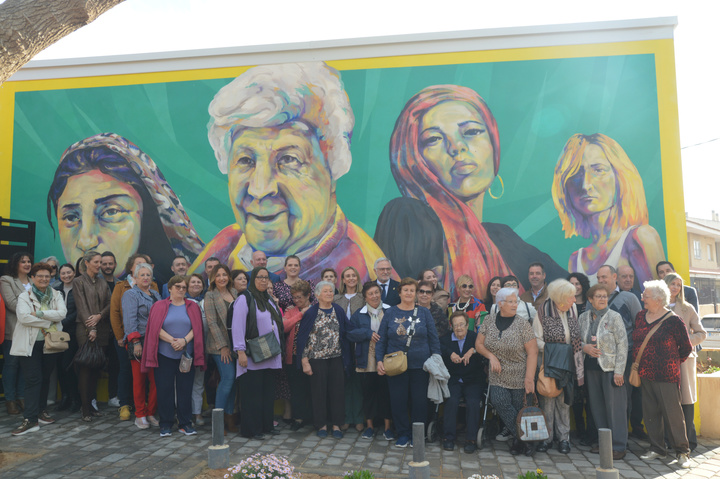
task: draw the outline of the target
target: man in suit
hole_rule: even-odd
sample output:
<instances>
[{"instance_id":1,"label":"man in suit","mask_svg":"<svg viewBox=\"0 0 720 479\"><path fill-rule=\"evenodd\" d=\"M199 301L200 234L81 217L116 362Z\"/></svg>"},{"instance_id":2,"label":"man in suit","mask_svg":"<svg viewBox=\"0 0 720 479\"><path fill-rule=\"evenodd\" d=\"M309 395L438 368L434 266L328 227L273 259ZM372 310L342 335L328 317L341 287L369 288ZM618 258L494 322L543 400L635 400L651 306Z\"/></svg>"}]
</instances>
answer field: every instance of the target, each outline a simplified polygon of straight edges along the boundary
<instances>
[{"instance_id":1,"label":"man in suit","mask_svg":"<svg viewBox=\"0 0 720 479\"><path fill-rule=\"evenodd\" d=\"M684 299L693 306L699 314L699 303L696 289L690 286L684 286L683 292L684 294ZM674 267L672 263L668 261L662 261L656 264L656 271L659 279L663 279L665 275L669 273L676 272Z\"/></svg>"},{"instance_id":2,"label":"man in suit","mask_svg":"<svg viewBox=\"0 0 720 479\"><path fill-rule=\"evenodd\" d=\"M382 296L382 302L391 306L397 305L400 303L399 290L399 282L391 279L392 271L393 271L391 262L388 258L380 257L374 263L374 271L377 278L377 283L381 290Z\"/></svg>"}]
</instances>

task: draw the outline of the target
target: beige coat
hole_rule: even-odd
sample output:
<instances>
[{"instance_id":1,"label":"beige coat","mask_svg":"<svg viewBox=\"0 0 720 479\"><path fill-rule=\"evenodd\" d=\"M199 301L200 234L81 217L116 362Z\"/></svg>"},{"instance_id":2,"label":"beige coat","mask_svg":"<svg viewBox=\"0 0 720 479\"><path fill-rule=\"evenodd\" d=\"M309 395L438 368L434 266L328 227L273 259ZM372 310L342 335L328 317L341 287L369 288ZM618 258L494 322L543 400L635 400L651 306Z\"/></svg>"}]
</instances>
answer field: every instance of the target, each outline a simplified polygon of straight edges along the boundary
<instances>
[{"instance_id":1,"label":"beige coat","mask_svg":"<svg viewBox=\"0 0 720 479\"><path fill-rule=\"evenodd\" d=\"M208 354L219 355L222 348L227 346L231 351L233 348L232 339L228 336L227 323L227 314L228 308L219 290L211 290L206 293L204 300L204 311L209 334L207 335L205 348ZM239 292L234 288L230 288L229 290L233 298L237 298Z\"/></svg>"},{"instance_id":2,"label":"beige coat","mask_svg":"<svg viewBox=\"0 0 720 479\"><path fill-rule=\"evenodd\" d=\"M696 370L697 354L694 348L690 355L681 365L681 404L694 404L697 399L697 386ZM693 347L703 342L707 337L707 333L704 329L696 312L692 306L688 303L681 304L675 303L671 310L682 319L688 331L690 341Z\"/></svg>"},{"instance_id":3,"label":"beige coat","mask_svg":"<svg viewBox=\"0 0 720 479\"><path fill-rule=\"evenodd\" d=\"M0 294L4 300L6 311L6 317L5 340L12 341L17 319L16 310L20 294L27 292L22 282L17 278L7 275L4 276L0 277Z\"/></svg>"}]
</instances>

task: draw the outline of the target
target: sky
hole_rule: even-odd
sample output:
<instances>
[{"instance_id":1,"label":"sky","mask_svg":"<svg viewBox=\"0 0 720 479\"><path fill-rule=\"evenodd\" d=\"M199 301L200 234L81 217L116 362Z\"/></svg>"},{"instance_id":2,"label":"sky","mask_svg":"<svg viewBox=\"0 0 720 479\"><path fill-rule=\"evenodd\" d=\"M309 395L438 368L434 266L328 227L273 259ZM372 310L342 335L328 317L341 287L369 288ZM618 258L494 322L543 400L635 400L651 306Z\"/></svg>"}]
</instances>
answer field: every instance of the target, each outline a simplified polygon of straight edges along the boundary
<instances>
[{"instance_id":1,"label":"sky","mask_svg":"<svg viewBox=\"0 0 720 479\"><path fill-rule=\"evenodd\" d=\"M64 38L38 55L36 59L55 59L289 43L416 33L468 30L642 18L677 17L678 24L675 30L675 52L685 209L689 216L710 219L712 210L720 212L720 196L713 194L720 174L720 96L715 93L720 67L716 54L720 39L715 13L720 5L716 0L607 0L603 2L552 0L542 2L510 0L489 2L450 0L364 0L354 7L348 2L333 0L280 0L253 2L233 0L127 0L88 25Z\"/></svg>"}]
</instances>

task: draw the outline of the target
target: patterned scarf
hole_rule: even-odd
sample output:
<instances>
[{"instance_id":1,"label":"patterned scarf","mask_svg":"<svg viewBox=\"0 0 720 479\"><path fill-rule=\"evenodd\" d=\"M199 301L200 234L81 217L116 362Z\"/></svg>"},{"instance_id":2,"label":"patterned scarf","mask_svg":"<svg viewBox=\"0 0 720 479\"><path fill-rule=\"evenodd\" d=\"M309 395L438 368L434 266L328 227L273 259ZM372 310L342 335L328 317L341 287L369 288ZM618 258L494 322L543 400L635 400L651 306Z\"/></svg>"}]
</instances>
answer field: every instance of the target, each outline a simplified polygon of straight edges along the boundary
<instances>
[{"instance_id":1,"label":"patterned scarf","mask_svg":"<svg viewBox=\"0 0 720 479\"><path fill-rule=\"evenodd\" d=\"M34 294L38 299L41 305L41 310L46 310L50 309L49 306L52 299L52 288L48 287L44 292L40 290L33 284L32 286L32 290Z\"/></svg>"},{"instance_id":2,"label":"patterned scarf","mask_svg":"<svg viewBox=\"0 0 720 479\"><path fill-rule=\"evenodd\" d=\"M543 305L543 315L541 319L541 323L543 328L544 338L545 343L565 343L565 332L561 317L561 313L556 307L554 302L549 298ZM570 342L573 348L574 355L582 351L581 341L579 327L575 309L573 308L567 311L567 321L570 332Z\"/></svg>"}]
</instances>

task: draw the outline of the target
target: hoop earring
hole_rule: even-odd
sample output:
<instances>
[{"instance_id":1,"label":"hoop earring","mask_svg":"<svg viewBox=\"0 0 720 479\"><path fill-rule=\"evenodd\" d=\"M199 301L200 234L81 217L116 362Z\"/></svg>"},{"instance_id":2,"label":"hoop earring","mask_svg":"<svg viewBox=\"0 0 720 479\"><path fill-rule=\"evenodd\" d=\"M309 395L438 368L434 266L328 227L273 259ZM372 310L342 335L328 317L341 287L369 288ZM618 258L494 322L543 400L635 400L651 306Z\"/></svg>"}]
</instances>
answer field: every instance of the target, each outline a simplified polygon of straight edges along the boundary
<instances>
[{"instance_id":1,"label":"hoop earring","mask_svg":"<svg viewBox=\"0 0 720 479\"><path fill-rule=\"evenodd\" d=\"M501 187L501 193L497 196L493 195L492 190L492 183L488 191L488 193L492 199L498 199L503 196L504 192L504 183L500 175L497 175L496 179L498 179L500 183Z\"/></svg>"}]
</instances>

